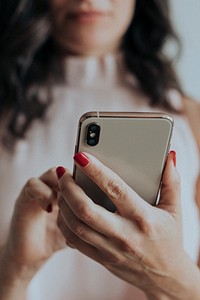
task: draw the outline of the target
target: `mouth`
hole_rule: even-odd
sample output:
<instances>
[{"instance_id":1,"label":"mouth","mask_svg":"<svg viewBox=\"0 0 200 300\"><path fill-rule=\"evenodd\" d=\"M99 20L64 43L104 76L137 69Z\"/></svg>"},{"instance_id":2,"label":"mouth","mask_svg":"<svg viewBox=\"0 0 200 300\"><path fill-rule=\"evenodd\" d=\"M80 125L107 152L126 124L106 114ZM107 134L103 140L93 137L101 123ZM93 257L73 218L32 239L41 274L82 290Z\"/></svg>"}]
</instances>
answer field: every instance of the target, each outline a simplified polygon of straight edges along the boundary
<instances>
[{"instance_id":1,"label":"mouth","mask_svg":"<svg viewBox=\"0 0 200 300\"><path fill-rule=\"evenodd\" d=\"M108 15L108 13L103 11L91 10L89 11L78 11L70 13L67 15L67 19L81 23L91 23L102 19L107 17Z\"/></svg>"}]
</instances>

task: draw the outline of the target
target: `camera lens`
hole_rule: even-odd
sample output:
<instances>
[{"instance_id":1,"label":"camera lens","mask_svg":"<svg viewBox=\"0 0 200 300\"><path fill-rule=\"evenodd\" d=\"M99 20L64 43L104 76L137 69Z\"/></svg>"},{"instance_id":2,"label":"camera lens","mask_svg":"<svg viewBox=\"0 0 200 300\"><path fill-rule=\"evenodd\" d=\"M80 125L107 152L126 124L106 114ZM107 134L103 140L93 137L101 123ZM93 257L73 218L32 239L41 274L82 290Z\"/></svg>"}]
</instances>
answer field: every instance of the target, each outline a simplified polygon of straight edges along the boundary
<instances>
[{"instance_id":1,"label":"camera lens","mask_svg":"<svg viewBox=\"0 0 200 300\"><path fill-rule=\"evenodd\" d=\"M88 125L87 130L86 139L86 143L90 146L96 146L98 144L100 135L100 125L96 123L92 123Z\"/></svg>"},{"instance_id":2,"label":"camera lens","mask_svg":"<svg viewBox=\"0 0 200 300\"><path fill-rule=\"evenodd\" d=\"M95 131L97 130L99 125L95 124L91 124L90 126L89 124L89 130L93 132L97 132Z\"/></svg>"}]
</instances>

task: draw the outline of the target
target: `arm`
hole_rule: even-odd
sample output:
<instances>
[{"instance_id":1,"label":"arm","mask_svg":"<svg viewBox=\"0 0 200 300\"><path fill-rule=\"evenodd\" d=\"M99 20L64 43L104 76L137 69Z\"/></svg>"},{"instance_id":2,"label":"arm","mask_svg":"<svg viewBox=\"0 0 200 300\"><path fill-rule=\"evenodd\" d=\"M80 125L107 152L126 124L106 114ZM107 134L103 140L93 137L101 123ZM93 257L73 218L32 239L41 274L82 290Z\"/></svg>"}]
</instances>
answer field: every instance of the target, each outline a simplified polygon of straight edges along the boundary
<instances>
[{"instance_id":1,"label":"arm","mask_svg":"<svg viewBox=\"0 0 200 300\"><path fill-rule=\"evenodd\" d=\"M56 224L58 209L56 202L57 194L57 179L55 169L51 169L39 178L30 179L23 188L17 200L11 222L9 234L6 245L1 249L0 258L0 300L23 300L25 296L27 287L31 279L49 257L56 251L62 248L66 245L64 240L57 228Z\"/></svg>"},{"instance_id":2,"label":"arm","mask_svg":"<svg viewBox=\"0 0 200 300\"><path fill-rule=\"evenodd\" d=\"M187 118L192 131L196 141L199 151L200 153L200 102L186 97L183 97L183 111Z\"/></svg>"},{"instance_id":3,"label":"arm","mask_svg":"<svg viewBox=\"0 0 200 300\"><path fill-rule=\"evenodd\" d=\"M194 136L199 150L199 155L200 153L200 102L198 101L196 101L186 97L184 97L183 100L183 104L184 112L187 118ZM200 215L200 171L199 174L197 181L196 188L196 201L199 212ZM198 265L200 268L200 253L199 251L199 256Z\"/></svg>"},{"instance_id":4,"label":"arm","mask_svg":"<svg viewBox=\"0 0 200 300\"><path fill-rule=\"evenodd\" d=\"M200 214L200 172L199 174L196 186L196 201L199 211L199 216ZM198 265L200 269L200 250L199 252Z\"/></svg>"},{"instance_id":5,"label":"arm","mask_svg":"<svg viewBox=\"0 0 200 300\"><path fill-rule=\"evenodd\" d=\"M19 270L17 270L11 260L7 257L5 252L5 248L3 247L0 252L0 296L2 300L10 300L14 299L17 300L21 300L25 299L25 295L27 287L29 283L29 279L28 278L24 278L23 274L20 274Z\"/></svg>"},{"instance_id":6,"label":"arm","mask_svg":"<svg viewBox=\"0 0 200 300\"><path fill-rule=\"evenodd\" d=\"M115 174L90 155L84 156L84 166L77 165L85 173L109 196L117 208L117 213L112 213L93 203L75 183L67 171L59 181L61 195L59 199L60 214L58 220L58 225L69 244L104 266L111 272L120 278L142 289L146 294L149 300L186 300L190 299L198 300L200 293L200 274L198 269L185 252L183 248L182 237L179 176L174 165L175 161L175 155L171 152L168 158L163 176L163 181L160 201L157 207L151 206L142 199Z\"/></svg>"}]
</instances>

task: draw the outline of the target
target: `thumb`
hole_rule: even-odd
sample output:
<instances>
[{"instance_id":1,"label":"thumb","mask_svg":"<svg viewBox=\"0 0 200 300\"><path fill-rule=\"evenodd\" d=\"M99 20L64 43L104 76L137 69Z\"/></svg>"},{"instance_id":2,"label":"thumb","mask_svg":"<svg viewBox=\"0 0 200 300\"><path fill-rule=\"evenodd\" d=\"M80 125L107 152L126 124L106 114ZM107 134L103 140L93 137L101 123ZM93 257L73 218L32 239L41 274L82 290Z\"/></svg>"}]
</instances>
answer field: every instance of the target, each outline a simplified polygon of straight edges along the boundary
<instances>
[{"instance_id":1,"label":"thumb","mask_svg":"<svg viewBox=\"0 0 200 300\"><path fill-rule=\"evenodd\" d=\"M171 150L168 156L163 174L162 181L162 183L160 195L160 200L158 206L158 207L163 209L171 213L176 215L180 215L181 208L180 207L180 178L179 174L176 169L176 152Z\"/></svg>"}]
</instances>

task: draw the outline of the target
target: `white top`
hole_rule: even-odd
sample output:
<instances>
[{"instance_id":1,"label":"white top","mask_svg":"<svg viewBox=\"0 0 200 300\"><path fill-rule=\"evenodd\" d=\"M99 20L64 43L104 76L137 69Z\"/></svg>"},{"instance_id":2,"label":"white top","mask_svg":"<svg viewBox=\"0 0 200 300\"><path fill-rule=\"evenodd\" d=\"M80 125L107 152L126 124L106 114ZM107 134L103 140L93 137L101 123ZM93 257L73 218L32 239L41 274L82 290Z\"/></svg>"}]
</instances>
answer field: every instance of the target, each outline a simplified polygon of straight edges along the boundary
<instances>
[{"instance_id":1,"label":"white top","mask_svg":"<svg viewBox=\"0 0 200 300\"><path fill-rule=\"evenodd\" d=\"M3 150L0 151L0 242L5 240L15 201L20 190L29 177L38 176L48 169L54 166L63 165L72 170L72 163L78 120L83 113L94 110L137 111L155 111L155 109L149 108L146 97L137 90L137 81L125 71L119 58L108 55L102 59L88 58L71 58L66 61L66 85L58 86L54 89L54 102L49 111L46 123L36 121L29 132L27 140L18 142L15 154L11 156ZM95 300L130 300L134 299L141 300L145 298L142 292L114 276L101 266L74 250L67 248L54 255L33 279L27 294L27 300ZM171 148L177 151L177 167L182 177L182 201L184 236L184 247L194 261L197 260L199 245L199 226L198 215L194 199L194 185L198 173L199 163L197 148L186 120L182 116L174 115L175 125ZM170 91L170 97L173 105L180 105L180 95L175 91Z\"/></svg>"}]
</instances>

